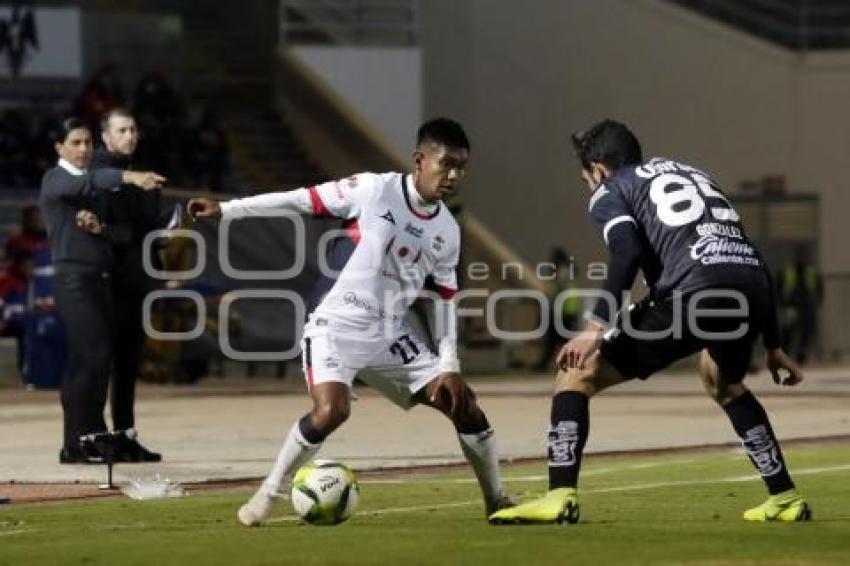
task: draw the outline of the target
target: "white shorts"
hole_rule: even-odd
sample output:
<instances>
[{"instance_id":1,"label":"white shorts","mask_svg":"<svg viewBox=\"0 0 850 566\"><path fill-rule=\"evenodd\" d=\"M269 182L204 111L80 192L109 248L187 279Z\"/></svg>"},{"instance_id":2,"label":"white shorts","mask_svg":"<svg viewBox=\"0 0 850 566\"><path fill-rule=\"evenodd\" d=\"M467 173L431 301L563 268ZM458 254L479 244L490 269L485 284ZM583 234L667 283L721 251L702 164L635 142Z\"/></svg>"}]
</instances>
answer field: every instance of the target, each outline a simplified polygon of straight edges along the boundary
<instances>
[{"instance_id":1,"label":"white shorts","mask_svg":"<svg viewBox=\"0 0 850 566\"><path fill-rule=\"evenodd\" d=\"M392 340L381 338L366 340L352 332L343 330L327 319L316 319L312 318L305 326L301 345L304 374L309 390L319 383L334 382L343 383L351 387L355 376L380 392L400 407L408 409L413 406L412 396L441 374L439 360L418 332L406 323L402 323Z\"/></svg>"}]
</instances>

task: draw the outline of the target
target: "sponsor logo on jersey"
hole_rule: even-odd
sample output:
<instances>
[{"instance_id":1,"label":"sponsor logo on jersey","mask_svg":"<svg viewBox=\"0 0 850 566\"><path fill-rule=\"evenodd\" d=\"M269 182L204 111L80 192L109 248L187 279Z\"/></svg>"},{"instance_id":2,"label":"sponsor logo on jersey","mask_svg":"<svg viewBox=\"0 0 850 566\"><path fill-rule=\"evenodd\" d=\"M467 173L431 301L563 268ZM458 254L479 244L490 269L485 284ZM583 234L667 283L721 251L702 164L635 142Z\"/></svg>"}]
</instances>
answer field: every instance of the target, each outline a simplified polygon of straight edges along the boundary
<instances>
[{"instance_id":1,"label":"sponsor logo on jersey","mask_svg":"<svg viewBox=\"0 0 850 566\"><path fill-rule=\"evenodd\" d=\"M704 234L690 247L690 255L693 260L698 261L705 265L722 264L733 264L759 266L760 262L754 248L749 244L734 237L726 237L709 234Z\"/></svg>"},{"instance_id":2,"label":"sponsor logo on jersey","mask_svg":"<svg viewBox=\"0 0 850 566\"><path fill-rule=\"evenodd\" d=\"M386 319L388 315L384 309L371 304L367 301L359 297L353 292L348 292L343 295L343 300L345 304L362 310L381 319ZM397 321L400 317L396 314L392 314L392 321Z\"/></svg>"},{"instance_id":3,"label":"sponsor logo on jersey","mask_svg":"<svg viewBox=\"0 0 850 566\"><path fill-rule=\"evenodd\" d=\"M432 249L437 252L441 251L445 242L444 237L438 235L433 238L431 245Z\"/></svg>"},{"instance_id":4,"label":"sponsor logo on jersey","mask_svg":"<svg viewBox=\"0 0 850 566\"><path fill-rule=\"evenodd\" d=\"M390 210L387 210L387 211L384 215L380 215L380 219L381 218L389 222L394 225L396 224L396 223L392 214Z\"/></svg>"},{"instance_id":5,"label":"sponsor logo on jersey","mask_svg":"<svg viewBox=\"0 0 850 566\"><path fill-rule=\"evenodd\" d=\"M338 359L334 357L329 357L324 360L324 365L326 368L333 369L337 368L341 365Z\"/></svg>"},{"instance_id":6,"label":"sponsor logo on jersey","mask_svg":"<svg viewBox=\"0 0 850 566\"><path fill-rule=\"evenodd\" d=\"M743 235L741 229L736 226L722 224L714 222L699 224L696 228L697 233L701 236L721 236L742 239Z\"/></svg>"},{"instance_id":7,"label":"sponsor logo on jersey","mask_svg":"<svg viewBox=\"0 0 850 566\"><path fill-rule=\"evenodd\" d=\"M417 227L408 222L405 227L405 232L406 232L417 238L421 238L424 233L424 228Z\"/></svg>"},{"instance_id":8,"label":"sponsor logo on jersey","mask_svg":"<svg viewBox=\"0 0 850 566\"><path fill-rule=\"evenodd\" d=\"M386 278L390 280L394 281L400 284L404 282L400 275L387 270L381 270L381 275Z\"/></svg>"}]
</instances>

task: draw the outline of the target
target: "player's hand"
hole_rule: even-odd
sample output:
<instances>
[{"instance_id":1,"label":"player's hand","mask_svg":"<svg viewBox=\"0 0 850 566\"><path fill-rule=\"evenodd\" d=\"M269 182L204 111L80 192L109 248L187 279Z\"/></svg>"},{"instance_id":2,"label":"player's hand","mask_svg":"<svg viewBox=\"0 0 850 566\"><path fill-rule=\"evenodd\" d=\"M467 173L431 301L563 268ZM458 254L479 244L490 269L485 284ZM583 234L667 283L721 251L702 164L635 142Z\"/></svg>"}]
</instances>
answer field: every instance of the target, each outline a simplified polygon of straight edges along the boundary
<instances>
[{"instance_id":1,"label":"player's hand","mask_svg":"<svg viewBox=\"0 0 850 566\"><path fill-rule=\"evenodd\" d=\"M96 214L91 211L84 209L80 209L76 215L76 225L86 232L93 235L100 235L103 230L103 226Z\"/></svg>"},{"instance_id":2,"label":"player's hand","mask_svg":"<svg viewBox=\"0 0 850 566\"><path fill-rule=\"evenodd\" d=\"M430 392L430 402L437 407L444 410L448 407L448 411L452 418L456 418L467 413L470 407L475 401L474 393L463 381L458 373L454 372L443 372L437 378L435 384Z\"/></svg>"},{"instance_id":3,"label":"player's hand","mask_svg":"<svg viewBox=\"0 0 850 566\"><path fill-rule=\"evenodd\" d=\"M122 178L123 182L125 183L134 185L146 191L157 189L162 187L167 180L166 178L156 173L152 172L124 171Z\"/></svg>"},{"instance_id":4,"label":"player's hand","mask_svg":"<svg viewBox=\"0 0 850 566\"><path fill-rule=\"evenodd\" d=\"M222 213L221 208L218 201L208 198L192 198L188 203L187 208L189 215L193 218L220 217Z\"/></svg>"},{"instance_id":5,"label":"player's hand","mask_svg":"<svg viewBox=\"0 0 850 566\"><path fill-rule=\"evenodd\" d=\"M598 350L603 338L604 329L599 325L589 322L585 329L575 337L563 346L557 357L556 362L558 368L565 371L570 368L584 369L586 363L594 353Z\"/></svg>"},{"instance_id":6,"label":"player's hand","mask_svg":"<svg viewBox=\"0 0 850 566\"><path fill-rule=\"evenodd\" d=\"M774 383L778 385L793 386L799 384L804 378L802 370L780 347L775 349L771 349L766 352L766 365L772 376ZM781 371L788 372L783 376Z\"/></svg>"}]
</instances>

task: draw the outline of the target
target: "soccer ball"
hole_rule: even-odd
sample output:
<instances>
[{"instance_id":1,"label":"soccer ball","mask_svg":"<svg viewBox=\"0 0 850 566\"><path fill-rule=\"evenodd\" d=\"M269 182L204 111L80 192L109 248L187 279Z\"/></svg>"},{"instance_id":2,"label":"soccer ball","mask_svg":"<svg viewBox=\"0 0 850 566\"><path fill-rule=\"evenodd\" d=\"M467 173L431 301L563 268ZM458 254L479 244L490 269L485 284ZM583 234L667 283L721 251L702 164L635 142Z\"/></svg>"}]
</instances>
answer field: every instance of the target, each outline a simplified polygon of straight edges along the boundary
<instances>
[{"instance_id":1,"label":"soccer ball","mask_svg":"<svg viewBox=\"0 0 850 566\"><path fill-rule=\"evenodd\" d=\"M295 475L292 483L291 500L295 511L302 520L315 525L336 525L348 519L356 508L359 500L359 487L352 469L341 463L329 460L318 460L301 467Z\"/></svg>"}]
</instances>

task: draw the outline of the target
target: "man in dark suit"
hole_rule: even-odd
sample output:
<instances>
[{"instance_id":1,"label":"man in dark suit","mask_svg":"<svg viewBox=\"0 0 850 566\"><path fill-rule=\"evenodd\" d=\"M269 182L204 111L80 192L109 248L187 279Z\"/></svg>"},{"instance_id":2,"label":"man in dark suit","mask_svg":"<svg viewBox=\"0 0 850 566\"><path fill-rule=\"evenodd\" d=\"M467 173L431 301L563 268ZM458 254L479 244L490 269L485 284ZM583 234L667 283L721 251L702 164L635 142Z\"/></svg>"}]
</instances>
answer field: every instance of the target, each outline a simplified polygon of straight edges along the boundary
<instances>
[{"instance_id":1,"label":"man in dark suit","mask_svg":"<svg viewBox=\"0 0 850 566\"><path fill-rule=\"evenodd\" d=\"M55 267L56 304L68 330L68 365L61 392L64 420L64 443L59 455L60 463L96 463L104 459L96 445L81 441L84 437L107 431L103 416L111 360L113 339L111 278L112 266L112 239L120 236L107 226L82 226L81 217L88 210L96 209L100 196L111 188L123 184L149 191L160 187L166 179L154 173L114 168L89 169L92 156L91 132L84 122L76 118L69 118L62 123L59 138L55 145L59 158L57 166L47 171L42 182L39 203L47 223L51 251Z\"/></svg>"}]
</instances>

